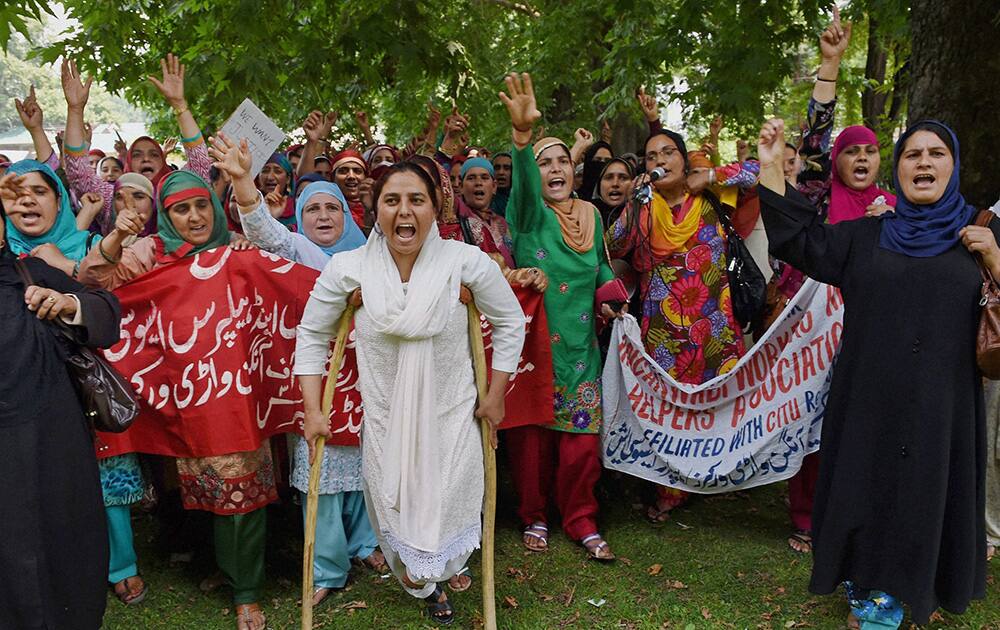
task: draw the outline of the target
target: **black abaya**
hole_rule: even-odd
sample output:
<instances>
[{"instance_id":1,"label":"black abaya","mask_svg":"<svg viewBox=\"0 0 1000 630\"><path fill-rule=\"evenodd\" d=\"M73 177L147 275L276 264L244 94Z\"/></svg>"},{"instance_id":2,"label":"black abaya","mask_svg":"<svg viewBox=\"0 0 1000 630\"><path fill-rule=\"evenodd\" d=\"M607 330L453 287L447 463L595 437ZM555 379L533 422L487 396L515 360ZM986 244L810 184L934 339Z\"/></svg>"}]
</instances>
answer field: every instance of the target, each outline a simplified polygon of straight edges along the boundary
<instances>
[{"instance_id":1,"label":"black abaya","mask_svg":"<svg viewBox=\"0 0 1000 630\"><path fill-rule=\"evenodd\" d=\"M64 353L51 325L39 320L25 307L23 286L8 252L0 256L0 355L9 363L0 374L0 569L0 628L89 630L101 627L106 600L108 561L108 542L98 469L90 432L63 362ZM81 340L94 347L106 347L119 340L119 303L109 292L89 290L37 259L25 260L35 283L79 297L84 325L75 328Z\"/></svg>"},{"instance_id":2,"label":"black abaya","mask_svg":"<svg viewBox=\"0 0 1000 630\"><path fill-rule=\"evenodd\" d=\"M761 209L772 255L818 280L839 287L846 307L840 357L834 370L822 434L822 459L813 512L814 560L810 591L827 595L848 579L860 588L885 591L911 606L914 621L923 625L938 606L959 614L985 593L984 477L986 452L983 391L975 361L980 277L974 258L960 243L941 255L927 258L912 257L879 248L880 220L871 217L827 226L804 197L789 188L784 198L761 186Z\"/></svg>"}]
</instances>

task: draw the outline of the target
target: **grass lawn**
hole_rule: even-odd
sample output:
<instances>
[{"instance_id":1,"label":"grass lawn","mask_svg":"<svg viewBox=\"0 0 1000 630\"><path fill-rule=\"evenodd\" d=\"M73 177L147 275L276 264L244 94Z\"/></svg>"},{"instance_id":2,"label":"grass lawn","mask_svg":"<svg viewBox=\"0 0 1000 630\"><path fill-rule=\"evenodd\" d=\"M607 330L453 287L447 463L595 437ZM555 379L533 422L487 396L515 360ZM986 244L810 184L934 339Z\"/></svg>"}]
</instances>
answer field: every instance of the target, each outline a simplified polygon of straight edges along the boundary
<instances>
[{"instance_id":1,"label":"grass lawn","mask_svg":"<svg viewBox=\"0 0 1000 630\"><path fill-rule=\"evenodd\" d=\"M586 560L584 552L558 532L550 537L550 550L543 555L525 551L512 514L513 496L502 483L498 520L496 574L499 627L504 628L608 628L692 630L710 628L843 628L848 609L841 593L821 597L807 593L811 558L795 554L786 545L788 530L783 483L727 496L696 497L665 525L651 526L641 516L638 505L649 493L646 483L607 472L599 489L603 531L619 559L609 566ZM213 571L210 528L201 535L206 542L189 565L171 567L154 519L142 513L134 520L139 566L151 589L145 603L128 610L110 595L104 628L130 630L150 628L235 629L229 593L224 589L206 596L198 590L199 581ZM420 603L403 592L394 579L382 579L370 571L356 568L346 589L329 597L315 613L316 628L435 628ZM301 520L298 506L274 506L269 515L267 583L262 602L271 629L299 628L299 596L301 572ZM996 584L1000 571L1000 559L991 565L987 600L974 603L962 617L945 614L928 628L1000 628L1000 598ZM456 608L456 627L476 627L480 621L479 553L471 561L478 580L468 592L450 595Z\"/></svg>"}]
</instances>

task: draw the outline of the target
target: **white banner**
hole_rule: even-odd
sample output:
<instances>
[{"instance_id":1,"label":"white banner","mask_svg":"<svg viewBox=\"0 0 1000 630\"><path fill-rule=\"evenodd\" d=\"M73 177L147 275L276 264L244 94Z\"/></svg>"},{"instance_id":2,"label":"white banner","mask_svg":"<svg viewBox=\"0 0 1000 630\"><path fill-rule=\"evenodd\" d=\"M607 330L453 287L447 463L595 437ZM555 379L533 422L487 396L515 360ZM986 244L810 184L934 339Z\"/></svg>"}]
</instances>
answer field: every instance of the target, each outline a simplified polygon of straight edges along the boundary
<instances>
[{"instance_id":1,"label":"white banner","mask_svg":"<svg viewBox=\"0 0 1000 630\"><path fill-rule=\"evenodd\" d=\"M809 279L772 326L731 371L699 386L677 383L644 350L639 325L631 315L615 323L609 354L603 370L603 397L602 458L605 466L660 484L697 493L709 494L749 488L786 479L798 472L803 456L818 450L831 373L843 328L843 303L838 289Z\"/></svg>"}]
</instances>

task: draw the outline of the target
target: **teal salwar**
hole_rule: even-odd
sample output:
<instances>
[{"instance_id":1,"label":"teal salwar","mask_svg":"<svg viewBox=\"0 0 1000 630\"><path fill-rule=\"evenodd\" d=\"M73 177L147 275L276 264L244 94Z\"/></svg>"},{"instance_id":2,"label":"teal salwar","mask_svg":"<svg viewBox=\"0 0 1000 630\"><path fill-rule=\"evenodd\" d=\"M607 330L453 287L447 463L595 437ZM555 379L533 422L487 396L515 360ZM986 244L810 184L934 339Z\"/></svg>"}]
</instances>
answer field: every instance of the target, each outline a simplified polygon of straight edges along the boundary
<instances>
[{"instance_id":1,"label":"teal salwar","mask_svg":"<svg viewBox=\"0 0 1000 630\"><path fill-rule=\"evenodd\" d=\"M259 602L259 592L264 580L265 541L266 531L266 509L258 509L244 514L222 515L214 515L214 536L216 560L219 567L234 591L233 598L236 605Z\"/></svg>"},{"instance_id":2,"label":"teal salwar","mask_svg":"<svg viewBox=\"0 0 1000 630\"><path fill-rule=\"evenodd\" d=\"M341 588L346 585L352 558L366 559L376 548L378 543L368 516L362 491L351 491L318 495L317 522L314 561L314 583L316 588ZM307 495L301 492L303 519L306 515Z\"/></svg>"},{"instance_id":3,"label":"teal salwar","mask_svg":"<svg viewBox=\"0 0 1000 630\"><path fill-rule=\"evenodd\" d=\"M133 533L131 525L130 507L126 506L109 506L105 507L110 548L108 581L112 584L116 584L130 577L138 575L137 558L133 545Z\"/></svg>"}]
</instances>

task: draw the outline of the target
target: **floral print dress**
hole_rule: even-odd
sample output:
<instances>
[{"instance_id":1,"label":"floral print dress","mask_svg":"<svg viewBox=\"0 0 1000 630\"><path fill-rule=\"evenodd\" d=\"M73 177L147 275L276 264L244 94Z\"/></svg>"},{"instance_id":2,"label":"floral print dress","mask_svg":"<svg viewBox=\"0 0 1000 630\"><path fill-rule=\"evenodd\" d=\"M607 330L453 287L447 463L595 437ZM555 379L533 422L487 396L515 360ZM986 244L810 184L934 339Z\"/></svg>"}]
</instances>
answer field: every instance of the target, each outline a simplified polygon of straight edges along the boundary
<instances>
[{"instance_id":1,"label":"floral print dress","mask_svg":"<svg viewBox=\"0 0 1000 630\"><path fill-rule=\"evenodd\" d=\"M635 223L630 221L631 208L627 208L609 229L607 235L609 251L613 258L630 259L633 268L640 274L641 328L646 350L664 370L679 382L697 385L726 372L734 366L745 351L743 338L733 313L727 271L726 242L715 211L711 204L700 204L702 212L697 229L684 245L665 257L655 256ZM649 203L640 210L640 217L648 216L650 208Z\"/></svg>"}]
</instances>

